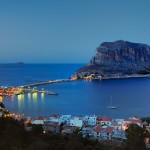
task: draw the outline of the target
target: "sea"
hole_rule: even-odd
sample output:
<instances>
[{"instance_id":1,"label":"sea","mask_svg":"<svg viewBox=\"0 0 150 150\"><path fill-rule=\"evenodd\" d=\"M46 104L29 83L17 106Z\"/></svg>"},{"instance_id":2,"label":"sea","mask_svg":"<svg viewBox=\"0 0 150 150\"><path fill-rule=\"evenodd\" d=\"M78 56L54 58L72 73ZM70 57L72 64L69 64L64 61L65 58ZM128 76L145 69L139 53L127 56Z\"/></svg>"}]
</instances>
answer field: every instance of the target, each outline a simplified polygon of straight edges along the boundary
<instances>
[{"instance_id":1,"label":"sea","mask_svg":"<svg viewBox=\"0 0 150 150\"><path fill-rule=\"evenodd\" d=\"M34 117L39 116L49 116L52 114L56 114L63 115L67 114L79 116L92 115L102 115L107 116L113 118L124 118L128 117L133 116L145 117L150 116L150 77L144 77L142 78L134 78L118 79L96 80L82 80L67 82L48 84L40 86L34 87L34 88L39 90L43 89L54 92L60 95L49 95L45 93L39 93L19 95L15 95L12 97L5 97L1 98L6 108L10 111L16 113L22 113L28 116ZM59 79L64 79L69 78L74 71L85 64L25 64L21 65L0 65L0 86L18 86L50 80ZM107 108L111 104L117 106L117 109L112 110Z\"/></svg>"}]
</instances>

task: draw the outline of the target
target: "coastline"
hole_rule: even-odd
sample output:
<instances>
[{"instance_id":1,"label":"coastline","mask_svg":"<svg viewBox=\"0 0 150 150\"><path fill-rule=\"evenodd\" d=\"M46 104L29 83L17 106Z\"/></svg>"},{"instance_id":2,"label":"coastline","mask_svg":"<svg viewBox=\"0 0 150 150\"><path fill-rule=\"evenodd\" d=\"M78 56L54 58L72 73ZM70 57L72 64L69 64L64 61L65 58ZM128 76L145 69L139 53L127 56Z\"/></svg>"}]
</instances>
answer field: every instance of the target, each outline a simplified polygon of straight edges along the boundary
<instances>
[{"instance_id":1,"label":"coastline","mask_svg":"<svg viewBox=\"0 0 150 150\"><path fill-rule=\"evenodd\" d=\"M77 80L73 80L68 78L69 79L64 79L54 80L50 80L42 82L32 84L19 86L20 87L25 87L23 88L27 87L42 86L43 85L55 83L66 82L77 81L78 79ZM97 78L92 78L89 80L102 80L105 79L103 80L117 79L121 79L136 78L143 78L150 77L150 75L140 75L142 76L138 75L135 75L131 76L123 76L115 77L117 76L111 77Z\"/></svg>"},{"instance_id":2,"label":"coastline","mask_svg":"<svg viewBox=\"0 0 150 150\"><path fill-rule=\"evenodd\" d=\"M149 73L149 75L145 75L133 74L135 75L125 76L119 76L109 77L105 77L101 79L121 79L134 78L143 78L148 77L149 79L150 75Z\"/></svg>"},{"instance_id":3,"label":"coastline","mask_svg":"<svg viewBox=\"0 0 150 150\"><path fill-rule=\"evenodd\" d=\"M149 75L145 75L133 74L135 75L125 76L113 76L109 77L95 78L89 78L86 80L104 80L117 79L122 79L135 78L149 78L150 77L150 73ZM85 78L83 78L83 79L87 79ZM77 79L77 80L81 80L79 79ZM72 81L74 81L73 79ZM82 77L81 79L82 80Z\"/></svg>"}]
</instances>

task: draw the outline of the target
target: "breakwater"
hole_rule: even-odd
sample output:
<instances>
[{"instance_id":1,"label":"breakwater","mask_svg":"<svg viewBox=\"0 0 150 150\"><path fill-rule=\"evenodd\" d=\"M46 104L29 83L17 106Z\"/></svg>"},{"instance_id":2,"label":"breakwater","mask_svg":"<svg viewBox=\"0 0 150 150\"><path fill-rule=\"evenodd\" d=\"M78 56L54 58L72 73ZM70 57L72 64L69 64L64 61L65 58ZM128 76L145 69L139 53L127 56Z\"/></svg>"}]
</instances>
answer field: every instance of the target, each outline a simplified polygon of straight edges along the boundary
<instances>
[{"instance_id":1,"label":"breakwater","mask_svg":"<svg viewBox=\"0 0 150 150\"><path fill-rule=\"evenodd\" d=\"M36 83L24 85L18 86L21 88L33 87L37 86L41 86L42 85L55 83L66 82L73 81L70 79L59 79L55 80L50 80Z\"/></svg>"}]
</instances>

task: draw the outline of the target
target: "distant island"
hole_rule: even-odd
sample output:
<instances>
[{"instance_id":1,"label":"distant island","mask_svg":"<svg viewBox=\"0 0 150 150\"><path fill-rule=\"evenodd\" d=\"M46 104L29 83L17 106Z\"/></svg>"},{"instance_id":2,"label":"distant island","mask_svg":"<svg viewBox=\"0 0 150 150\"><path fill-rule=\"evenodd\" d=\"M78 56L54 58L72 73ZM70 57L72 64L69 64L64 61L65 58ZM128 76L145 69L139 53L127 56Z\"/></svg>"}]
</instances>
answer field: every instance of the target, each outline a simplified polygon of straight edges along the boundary
<instances>
[{"instance_id":1,"label":"distant island","mask_svg":"<svg viewBox=\"0 0 150 150\"><path fill-rule=\"evenodd\" d=\"M16 65L14 66L18 65L16 66L20 65L24 65L24 63L22 62L18 62L14 63L0 63L0 66L9 66L14 65L12 66Z\"/></svg>"},{"instance_id":2,"label":"distant island","mask_svg":"<svg viewBox=\"0 0 150 150\"><path fill-rule=\"evenodd\" d=\"M72 76L72 78L97 78L104 79L119 78L136 77L140 77L149 76L150 74L150 46L145 44L138 43L134 43L127 41L121 40L117 40L119 41L111 42L105 42L101 44L101 45L97 47L95 55L92 58L88 64L76 70Z\"/></svg>"}]
</instances>

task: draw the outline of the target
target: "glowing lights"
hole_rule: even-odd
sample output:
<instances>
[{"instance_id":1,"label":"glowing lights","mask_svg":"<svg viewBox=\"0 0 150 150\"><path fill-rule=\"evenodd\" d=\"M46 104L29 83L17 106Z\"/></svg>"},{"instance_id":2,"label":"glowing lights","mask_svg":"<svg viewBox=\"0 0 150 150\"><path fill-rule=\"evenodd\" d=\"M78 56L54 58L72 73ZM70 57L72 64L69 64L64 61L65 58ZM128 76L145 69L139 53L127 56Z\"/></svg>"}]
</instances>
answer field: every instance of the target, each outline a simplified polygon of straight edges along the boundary
<instances>
[{"instance_id":1,"label":"glowing lights","mask_svg":"<svg viewBox=\"0 0 150 150\"><path fill-rule=\"evenodd\" d=\"M43 131L44 135L46 132L47 131Z\"/></svg>"},{"instance_id":2,"label":"glowing lights","mask_svg":"<svg viewBox=\"0 0 150 150\"><path fill-rule=\"evenodd\" d=\"M24 97L21 93L19 96L18 94L18 99L19 101L24 99Z\"/></svg>"},{"instance_id":3,"label":"glowing lights","mask_svg":"<svg viewBox=\"0 0 150 150\"><path fill-rule=\"evenodd\" d=\"M2 96L0 96L0 102L2 102Z\"/></svg>"},{"instance_id":4,"label":"glowing lights","mask_svg":"<svg viewBox=\"0 0 150 150\"><path fill-rule=\"evenodd\" d=\"M9 97L13 96L16 91L17 93L19 89L14 87L3 87L5 88L1 88L0 91L0 95L3 96Z\"/></svg>"},{"instance_id":5,"label":"glowing lights","mask_svg":"<svg viewBox=\"0 0 150 150\"><path fill-rule=\"evenodd\" d=\"M24 114L19 114L11 113L7 113L9 114L5 114L4 117L9 117L16 118L14 119L20 118L24 116Z\"/></svg>"}]
</instances>

